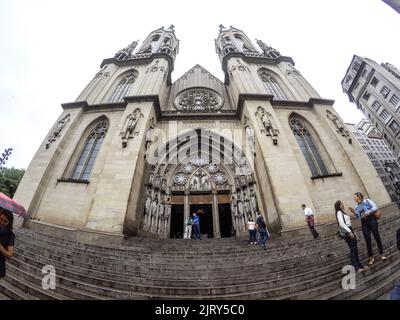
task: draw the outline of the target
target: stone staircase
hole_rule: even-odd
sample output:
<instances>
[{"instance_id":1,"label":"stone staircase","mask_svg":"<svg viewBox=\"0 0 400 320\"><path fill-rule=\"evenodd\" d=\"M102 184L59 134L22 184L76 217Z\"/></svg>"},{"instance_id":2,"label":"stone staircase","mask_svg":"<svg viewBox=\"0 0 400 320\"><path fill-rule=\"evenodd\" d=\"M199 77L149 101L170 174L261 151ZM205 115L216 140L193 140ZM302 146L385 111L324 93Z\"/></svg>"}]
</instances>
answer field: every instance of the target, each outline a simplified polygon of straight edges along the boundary
<instances>
[{"instance_id":1,"label":"stone staircase","mask_svg":"<svg viewBox=\"0 0 400 320\"><path fill-rule=\"evenodd\" d=\"M77 242L35 232L24 228L16 229L16 244L14 257L7 262L7 276L0 281L0 299L21 299L25 300L46 299L62 300L67 299L231 299L387 299L388 293L400 277L400 255L395 242L395 232L400 226L400 216L397 211L387 212L380 221L380 230L387 258L385 262L378 261L364 273L357 275L356 289L347 291L341 289L342 267L349 264L349 250L347 244L333 235L314 240L311 236L290 238L273 237L268 241L266 251L259 246L250 245L244 239L215 239L193 240L171 239L162 240L136 237L126 240L123 246L110 245L104 246ZM56 268L56 290L46 290L42 288L42 267L50 264ZM366 264L367 256L365 243L358 229L360 259ZM374 242L374 253L378 252Z\"/></svg>"}]
</instances>

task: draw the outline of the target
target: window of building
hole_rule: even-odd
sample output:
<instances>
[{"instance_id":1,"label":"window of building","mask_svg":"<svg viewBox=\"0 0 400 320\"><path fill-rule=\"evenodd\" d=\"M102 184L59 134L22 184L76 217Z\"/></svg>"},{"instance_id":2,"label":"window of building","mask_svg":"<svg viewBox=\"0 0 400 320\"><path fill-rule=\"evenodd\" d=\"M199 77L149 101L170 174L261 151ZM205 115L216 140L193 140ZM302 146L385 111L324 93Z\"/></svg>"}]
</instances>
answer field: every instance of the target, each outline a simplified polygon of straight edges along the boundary
<instances>
[{"instance_id":1,"label":"window of building","mask_svg":"<svg viewBox=\"0 0 400 320\"><path fill-rule=\"evenodd\" d=\"M358 71L360 67L360 63L356 62L354 62L352 69L356 71Z\"/></svg>"},{"instance_id":2,"label":"window of building","mask_svg":"<svg viewBox=\"0 0 400 320\"><path fill-rule=\"evenodd\" d=\"M379 82L379 80L375 77L374 76L370 83L373 87L376 87Z\"/></svg>"},{"instance_id":3,"label":"window of building","mask_svg":"<svg viewBox=\"0 0 400 320\"><path fill-rule=\"evenodd\" d=\"M395 132L398 128L399 127L398 123L394 120L390 123L389 128L393 131Z\"/></svg>"},{"instance_id":4,"label":"window of building","mask_svg":"<svg viewBox=\"0 0 400 320\"><path fill-rule=\"evenodd\" d=\"M376 100L375 100L372 105L372 109L376 112L378 111L381 105L381 103L380 103Z\"/></svg>"},{"instance_id":5,"label":"window of building","mask_svg":"<svg viewBox=\"0 0 400 320\"><path fill-rule=\"evenodd\" d=\"M390 89L388 87L384 86L383 86L380 92L385 98L387 97L390 92Z\"/></svg>"},{"instance_id":6,"label":"window of building","mask_svg":"<svg viewBox=\"0 0 400 320\"><path fill-rule=\"evenodd\" d=\"M295 136L299 146L305 158L311 172L313 176L326 175L329 173L319 152L309 131L302 121L296 118L292 118L290 121L290 125Z\"/></svg>"},{"instance_id":7,"label":"window of building","mask_svg":"<svg viewBox=\"0 0 400 320\"><path fill-rule=\"evenodd\" d=\"M384 120L385 122L390 116L390 114L385 110L384 110L380 113L379 117L380 115L380 118Z\"/></svg>"},{"instance_id":8,"label":"window of building","mask_svg":"<svg viewBox=\"0 0 400 320\"><path fill-rule=\"evenodd\" d=\"M108 128L108 121L102 119L90 132L85 142L85 144L77 162L70 179L84 180L88 180L89 178L99 151L102 144Z\"/></svg>"},{"instance_id":9,"label":"window of building","mask_svg":"<svg viewBox=\"0 0 400 320\"><path fill-rule=\"evenodd\" d=\"M355 90L359 87L359 83L358 81L355 85L353 90Z\"/></svg>"},{"instance_id":10,"label":"window of building","mask_svg":"<svg viewBox=\"0 0 400 320\"><path fill-rule=\"evenodd\" d=\"M365 68L362 72L362 77L364 77L365 78L367 71Z\"/></svg>"},{"instance_id":11,"label":"window of building","mask_svg":"<svg viewBox=\"0 0 400 320\"><path fill-rule=\"evenodd\" d=\"M121 102L125 96L129 91L136 78L135 74L132 72L127 75L123 77L114 91L109 100L109 102Z\"/></svg>"},{"instance_id":12,"label":"window of building","mask_svg":"<svg viewBox=\"0 0 400 320\"><path fill-rule=\"evenodd\" d=\"M371 94L367 91L366 90L363 96L363 99L367 101L369 100L367 99L369 99Z\"/></svg>"},{"instance_id":13,"label":"window of building","mask_svg":"<svg viewBox=\"0 0 400 320\"><path fill-rule=\"evenodd\" d=\"M260 75L260 76L263 82L268 93L272 95L278 100L288 100L286 93L284 92L279 84L274 77L264 72Z\"/></svg>"},{"instance_id":14,"label":"window of building","mask_svg":"<svg viewBox=\"0 0 400 320\"><path fill-rule=\"evenodd\" d=\"M389 101L392 105L396 106L400 101L399 97L397 97L394 93Z\"/></svg>"}]
</instances>

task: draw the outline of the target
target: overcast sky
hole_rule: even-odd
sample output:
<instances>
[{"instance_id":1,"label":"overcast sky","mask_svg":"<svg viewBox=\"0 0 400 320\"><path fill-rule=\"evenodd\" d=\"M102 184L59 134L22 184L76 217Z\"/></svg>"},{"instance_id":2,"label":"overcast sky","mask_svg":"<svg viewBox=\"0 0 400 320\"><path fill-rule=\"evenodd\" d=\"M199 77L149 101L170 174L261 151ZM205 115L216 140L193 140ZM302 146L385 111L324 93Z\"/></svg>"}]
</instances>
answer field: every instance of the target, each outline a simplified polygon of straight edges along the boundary
<instances>
[{"instance_id":1,"label":"overcast sky","mask_svg":"<svg viewBox=\"0 0 400 320\"><path fill-rule=\"evenodd\" d=\"M14 149L6 167L26 168L54 123L62 112L61 103L74 101L79 94L98 71L102 60L113 55L134 40L140 39L139 46L151 31L174 24L176 36L180 39L180 49L172 76L173 82L189 69L198 63L223 81L223 75L214 45L221 23L227 28L231 25L244 31L253 42L255 38L260 39L279 50L281 54L293 57L297 68L323 98L336 100L334 107L346 122L357 122L363 117L342 91L340 83L354 54L370 58L378 62L389 62L400 68L400 45L399 41L400 15L380 0L338 0L334 1L308 0L273 0L219 1L215 0L189 1L161 1L157 0L141 1L88 1L0 0L0 152L9 147Z\"/></svg>"}]
</instances>

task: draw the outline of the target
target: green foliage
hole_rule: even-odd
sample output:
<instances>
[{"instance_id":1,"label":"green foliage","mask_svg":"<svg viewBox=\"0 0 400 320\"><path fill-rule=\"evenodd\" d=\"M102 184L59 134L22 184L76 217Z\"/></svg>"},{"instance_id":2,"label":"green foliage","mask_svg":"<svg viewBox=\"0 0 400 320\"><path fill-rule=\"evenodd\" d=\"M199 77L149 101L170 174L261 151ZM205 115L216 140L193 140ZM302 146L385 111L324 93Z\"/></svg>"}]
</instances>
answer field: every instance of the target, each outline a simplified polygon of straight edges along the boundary
<instances>
[{"instance_id":1,"label":"green foliage","mask_svg":"<svg viewBox=\"0 0 400 320\"><path fill-rule=\"evenodd\" d=\"M1 192L12 198L18 186L20 181L24 175L25 171L24 169L6 168L3 168L1 169L0 170L0 192Z\"/></svg>"}]
</instances>

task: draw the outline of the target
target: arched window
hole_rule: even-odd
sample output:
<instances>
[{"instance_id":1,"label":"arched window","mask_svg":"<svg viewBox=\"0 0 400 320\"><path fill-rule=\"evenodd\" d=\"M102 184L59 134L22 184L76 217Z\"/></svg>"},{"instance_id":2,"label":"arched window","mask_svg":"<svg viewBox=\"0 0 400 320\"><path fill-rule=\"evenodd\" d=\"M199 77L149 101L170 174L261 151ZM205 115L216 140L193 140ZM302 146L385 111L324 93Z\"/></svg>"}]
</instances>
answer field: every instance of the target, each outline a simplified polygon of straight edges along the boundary
<instances>
[{"instance_id":1,"label":"arched window","mask_svg":"<svg viewBox=\"0 0 400 320\"><path fill-rule=\"evenodd\" d=\"M123 77L115 90L111 96L109 100L109 102L119 102L123 101L123 98L129 91L136 78L136 75L132 72L130 72L130 73Z\"/></svg>"},{"instance_id":2,"label":"arched window","mask_svg":"<svg viewBox=\"0 0 400 320\"><path fill-rule=\"evenodd\" d=\"M266 88L267 92L273 95L276 99L281 100L288 100L287 96L273 76L270 75L264 72L260 74L260 76Z\"/></svg>"},{"instance_id":3,"label":"arched window","mask_svg":"<svg viewBox=\"0 0 400 320\"><path fill-rule=\"evenodd\" d=\"M318 176L325 175L329 174L329 173L315 144L310 132L301 120L297 118L291 118L290 123L291 128L295 136L301 150L312 173L312 176Z\"/></svg>"},{"instance_id":4,"label":"arched window","mask_svg":"<svg viewBox=\"0 0 400 320\"><path fill-rule=\"evenodd\" d=\"M87 180L90 176L92 170L98 153L102 144L108 128L108 120L101 120L90 132L85 142L83 149L75 166L72 174L71 179L83 180Z\"/></svg>"}]
</instances>

